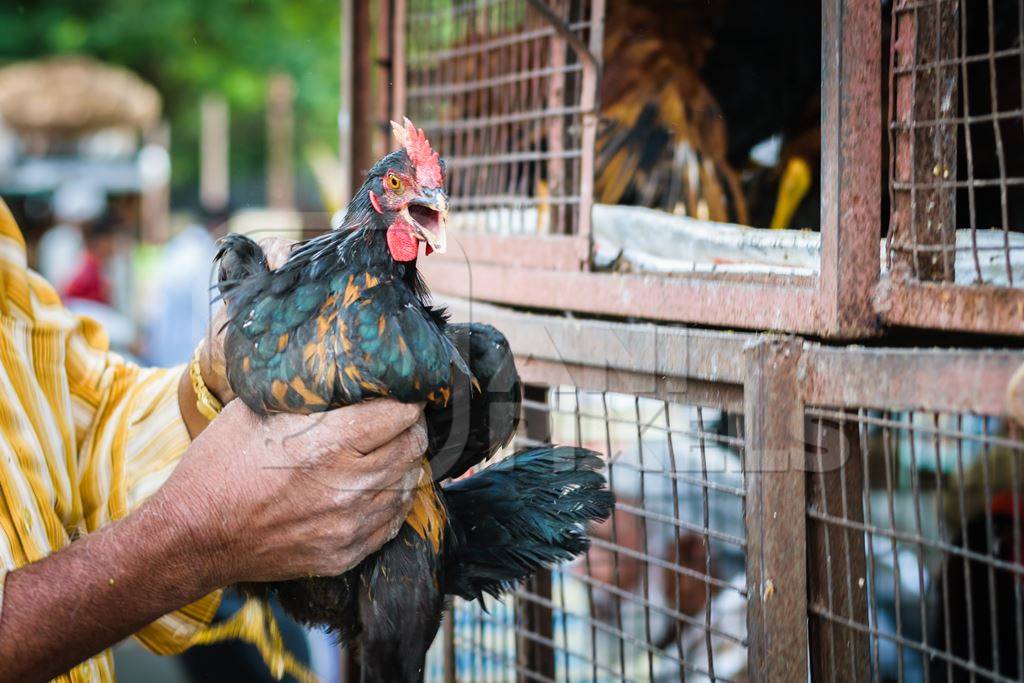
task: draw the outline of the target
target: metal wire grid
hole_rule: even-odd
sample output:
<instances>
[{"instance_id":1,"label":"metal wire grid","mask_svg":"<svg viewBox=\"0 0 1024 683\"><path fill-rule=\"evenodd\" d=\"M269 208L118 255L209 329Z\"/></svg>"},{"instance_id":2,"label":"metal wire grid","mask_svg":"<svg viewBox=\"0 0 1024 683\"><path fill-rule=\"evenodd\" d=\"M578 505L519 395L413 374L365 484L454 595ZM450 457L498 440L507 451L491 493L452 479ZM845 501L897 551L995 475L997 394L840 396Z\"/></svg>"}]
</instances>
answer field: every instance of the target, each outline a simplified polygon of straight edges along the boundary
<instances>
[{"instance_id":1,"label":"metal wire grid","mask_svg":"<svg viewBox=\"0 0 1024 683\"><path fill-rule=\"evenodd\" d=\"M729 680L746 672L746 608L743 443L741 416L714 409L609 392L586 391L573 387L558 387L525 403L527 434L517 439L516 448L539 444L532 436L550 434L550 442L581 445L609 455L607 474L618 499L613 519L593 531L592 550L583 559L535 579L503 601L486 600L484 606L458 601L452 613L456 679L479 681L539 680L576 681ZM440 677L443 644L436 643L429 673Z\"/></svg>"},{"instance_id":2,"label":"metal wire grid","mask_svg":"<svg viewBox=\"0 0 1024 683\"><path fill-rule=\"evenodd\" d=\"M861 646L872 680L1017 680L1024 671L1024 612L1021 519L1021 499L1024 443L1015 425L997 417L945 413L848 411L819 407L807 408L809 449L812 462L831 450L823 444L837 436L841 468L811 467L820 471L808 475L809 603L813 652L827 661L849 661L854 672L831 669L831 679L862 679L857 670L865 661L835 659L837 649Z\"/></svg>"},{"instance_id":3,"label":"metal wire grid","mask_svg":"<svg viewBox=\"0 0 1024 683\"><path fill-rule=\"evenodd\" d=\"M501 234L573 233L578 223L584 155L582 116L587 107L583 94L583 72L585 68L551 21L524 0L410 0L407 27L407 84L406 105L409 117L425 130L437 149L444 149L452 175L451 200L454 224L461 229ZM591 26L590 1L558 0L548 3L572 33L586 44Z\"/></svg>"},{"instance_id":4,"label":"metal wire grid","mask_svg":"<svg viewBox=\"0 0 1024 683\"><path fill-rule=\"evenodd\" d=\"M895 0L893 8L889 91L891 211L887 248L888 267L913 280L1020 286L1024 262L1024 134L1024 0Z\"/></svg>"}]
</instances>

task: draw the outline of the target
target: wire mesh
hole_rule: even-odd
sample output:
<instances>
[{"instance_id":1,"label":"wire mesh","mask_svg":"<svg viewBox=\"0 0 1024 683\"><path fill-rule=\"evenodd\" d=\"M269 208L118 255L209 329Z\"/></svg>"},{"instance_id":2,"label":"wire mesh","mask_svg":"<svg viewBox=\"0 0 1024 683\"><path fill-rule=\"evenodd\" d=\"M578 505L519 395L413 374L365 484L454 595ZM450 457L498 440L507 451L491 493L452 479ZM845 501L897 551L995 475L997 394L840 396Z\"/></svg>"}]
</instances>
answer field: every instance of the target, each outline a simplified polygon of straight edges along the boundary
<instances>
[{"instance_id":1,"label":"wire mesh","mask_svg":"<svg viewBox=\"0 0 1024 683\"><path fill-rule=\"evenodd\" d=\"M893 5L889 89L891 209L887 247L888 266L899 277L912 280L1019 286L1024 278L1024 108L1024 0L897 0Z\"/></svg>"},{"instance_id":2,"label":"wire mesh","mask_svg":"<svg viewBox=\"0 0 1024 683\"><path fill-rule=\"evenodd\" d=\"M527 431L516 439L515 448L534 446L543 441L584 446L606 455L609 483L616 496L616 511L609 521L592 530L592 549L573 563L537 577L501 601L486 599L483 605L457 601L453 611L456 679L479 681L547 680L574 681L732 680L745 678L747 661L743 441L741 417L722 410L624 394L562 386L528 394L524 407ZM439 681L443 667L442 645L436 642L428 674Z\"/></svg>"},{"instance_id":3,"label":"wire mesh","mask_svg":"<svg viewBox=\"0 0 1024 683\"><path fill-rule=\"evenodd\" d=\"M582 116L588 104L584 101L583 74L585 67L552 22L525 0L411 0L405 33L407 44L407 114L426 131L437 149L444 149L452 175L451 199L453 225L464 230L503 234L572 233L578 226L584 153ZM586 43L591 26L590 2L558 0L548 4L572 33Z\"/></svg>"},{"instance_id":4,"label":"wire mesh","mask_svg":"<svg viewBox=\"0 0 1024 683\"><path fill-rule=\"evenodd\" d=\"M1022 597L1021 492L1024 443L1016 426L998 417L951 413L854 411L816 407L807 409L807 440L812 461L830 452L842 466L813 467L808 479L809 599L811 651L829 680L862 680L868 671L872 680L1018 680L1024 671L1024 601ZM841 658L837 652L859 648L863 658ZM853 672L829 665L846 661Z\"/></svg>"}]
</instances>

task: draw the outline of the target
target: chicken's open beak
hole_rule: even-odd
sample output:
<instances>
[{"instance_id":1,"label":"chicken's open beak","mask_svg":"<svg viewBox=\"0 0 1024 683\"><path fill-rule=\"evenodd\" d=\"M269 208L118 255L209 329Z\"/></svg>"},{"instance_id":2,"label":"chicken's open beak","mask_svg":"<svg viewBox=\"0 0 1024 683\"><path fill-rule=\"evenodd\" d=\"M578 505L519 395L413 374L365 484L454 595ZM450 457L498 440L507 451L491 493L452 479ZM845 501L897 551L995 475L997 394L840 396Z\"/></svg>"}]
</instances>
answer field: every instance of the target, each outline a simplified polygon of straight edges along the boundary
<instances>
[{"instance_id":1,"label":"chicken's open beak","mask_svg":"<svg viewBox=\"0 0 1024 683\"><path fill-rule=\"evenodd\" d=\"M448 201L444 190L440 188L423 190L421 195L411 201L406 209L409 221L413 225L415 237L426 243L426 255L432 252L446 253L446 227L448 215Z\"/></svg>"}]
</instances>

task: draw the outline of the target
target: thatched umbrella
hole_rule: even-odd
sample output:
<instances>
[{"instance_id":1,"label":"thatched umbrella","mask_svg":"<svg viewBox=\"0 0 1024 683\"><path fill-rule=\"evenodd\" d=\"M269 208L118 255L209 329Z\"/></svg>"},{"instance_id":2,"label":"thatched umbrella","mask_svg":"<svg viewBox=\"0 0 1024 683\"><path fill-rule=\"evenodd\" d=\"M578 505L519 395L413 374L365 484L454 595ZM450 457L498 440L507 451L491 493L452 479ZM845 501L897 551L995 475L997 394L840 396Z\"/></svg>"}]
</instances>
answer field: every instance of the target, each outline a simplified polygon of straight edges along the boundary
<instances>
[{"instance_id":1,"label":"thatched umbrella","mask_svg":"<svg viewBox=\"0 0 1024 683\"><path fill-rule=\"evenodd\" d=\"M49 58L12 64L0 70L0 117L7 126L28 137L71 138L105 128L114 127L130 128L140 132L148 129L160 119L161 99L156 89L127 69L103 63L88 57L75 56Z\"/></svg>"}]
</instances>

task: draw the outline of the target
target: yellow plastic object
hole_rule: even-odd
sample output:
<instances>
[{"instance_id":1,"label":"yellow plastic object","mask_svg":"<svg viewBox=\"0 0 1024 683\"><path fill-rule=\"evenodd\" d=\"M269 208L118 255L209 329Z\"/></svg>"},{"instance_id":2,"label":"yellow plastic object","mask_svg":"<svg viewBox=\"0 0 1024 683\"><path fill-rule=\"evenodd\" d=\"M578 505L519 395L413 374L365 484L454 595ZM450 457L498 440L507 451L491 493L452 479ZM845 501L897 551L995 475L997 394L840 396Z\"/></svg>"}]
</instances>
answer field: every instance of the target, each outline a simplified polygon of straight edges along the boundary
<instances>
[{"instance_id":1,"label":"yellow plastic object","mask_svg":"<svg viewBox=\"0 0 1024 683\"><path fill-rule=\"evenodd\" d=\"M796 210L807 193L811 185L811 170L809 164L803 159L799 157L792 157L788 162L783 172L779 187L776 205L770 225L771 229L786 229L790 227L790 223Z\"/></svg>"}]
</instances>

